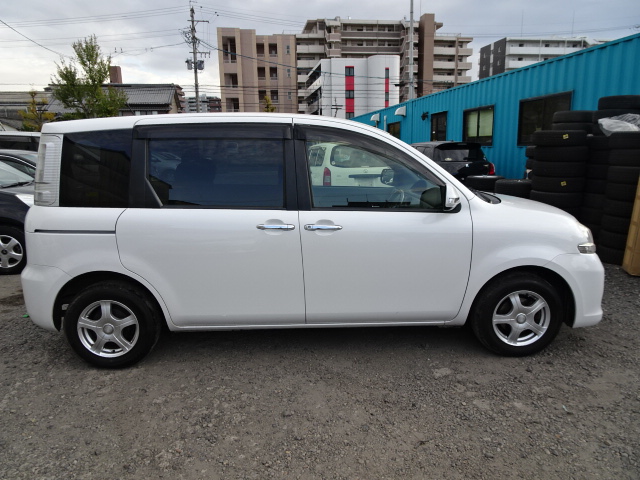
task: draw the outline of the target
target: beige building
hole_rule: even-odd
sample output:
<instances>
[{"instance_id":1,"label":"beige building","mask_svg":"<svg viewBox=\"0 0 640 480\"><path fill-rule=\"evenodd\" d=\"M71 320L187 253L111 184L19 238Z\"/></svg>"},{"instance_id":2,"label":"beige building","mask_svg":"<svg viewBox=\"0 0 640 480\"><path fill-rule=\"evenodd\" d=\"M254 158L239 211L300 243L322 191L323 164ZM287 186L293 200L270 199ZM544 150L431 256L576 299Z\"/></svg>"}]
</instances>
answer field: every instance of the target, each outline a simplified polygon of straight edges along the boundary
<instances>
[{"instance_id":1,"label":"beige building","mask_svg":"<svg viewBox=\"0 0 640 480\"><path fill-rule=\"evenodd\" d=\"M269 97L275 111L285 113L296 113L298 108L296 80L296 47L294 35L256 35L255 30L232 28L217 28L219 68L220 74L222 112L242 111L247 112L265 111L265 97Z\"/></svg>"}]
</instances>

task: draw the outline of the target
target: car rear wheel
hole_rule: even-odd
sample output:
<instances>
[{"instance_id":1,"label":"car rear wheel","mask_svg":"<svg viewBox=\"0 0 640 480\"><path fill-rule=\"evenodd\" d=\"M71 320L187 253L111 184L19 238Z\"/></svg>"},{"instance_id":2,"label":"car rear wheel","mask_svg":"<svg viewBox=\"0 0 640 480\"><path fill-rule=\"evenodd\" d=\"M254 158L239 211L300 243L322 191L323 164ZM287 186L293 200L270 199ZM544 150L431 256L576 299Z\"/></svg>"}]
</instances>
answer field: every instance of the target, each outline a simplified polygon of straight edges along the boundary
<instances>
[{"instance_id":1,"label":"car rear wheel","mask_svg":"<svg viewBox=\"0 0 640 480\"><path fill-rule=\"evenodd\" d=\"M16 227L0 225L0 274L16 274L22 271L26 263L26 257L24 233Z\"/></svg>"},{"instance_id":2,"label":"car rear wheel","mask_svg":"<svg viewBox=\"0 0 640 480\"><path fill-rule=\"evenodd\" d=\"M86 361L98 367L119 368L131 365L139 361L149 353L159 338L160 326L156 309L146 293L139 288L119 282L92 285L84 290L70 303L64 316L63 327L66 338L76 353Z\"/></svg>"},{"instance_id":3,"label":"car rear wheel","mask_svg":"<svg viewBox=\"0 0 640 480\"><path fill-rule=\"evenodd\" d=\"M505 356L522 356L536 353L543 349L555 338L563 321L560 297L553 286L541 277L530 273L514 273L496 279L485 287L479 295L471 317L471 326L478 340L491 351Z\"/></svg>"}]
</instances>

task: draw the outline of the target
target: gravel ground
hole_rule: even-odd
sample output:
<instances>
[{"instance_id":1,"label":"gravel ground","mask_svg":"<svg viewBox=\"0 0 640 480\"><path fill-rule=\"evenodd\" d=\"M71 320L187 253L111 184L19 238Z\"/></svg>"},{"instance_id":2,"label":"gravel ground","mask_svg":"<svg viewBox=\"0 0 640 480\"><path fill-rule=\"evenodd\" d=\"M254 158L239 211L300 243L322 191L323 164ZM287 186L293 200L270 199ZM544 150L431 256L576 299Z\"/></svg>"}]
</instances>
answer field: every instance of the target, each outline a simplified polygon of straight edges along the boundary
<instances>
[{"instance_id":1,"label":"gravel ground","mask_svg":"<svg viewBox=\"0 0 640 480\"><path fill-rule=\"evenodd\" d=\"M618 267L607 265L604 321L596 327L574 330L564 327L551 347L536 356L525 358L499 358L482 349L467 329L391 328L165 334L149 357L131 369L113 371L92 369L73 354L61 335L35 327L25 315L18 276L0 278L0 479L271 479L401 479L640 479L640 278L628 275Z\"/></svg>"}]
</instances>

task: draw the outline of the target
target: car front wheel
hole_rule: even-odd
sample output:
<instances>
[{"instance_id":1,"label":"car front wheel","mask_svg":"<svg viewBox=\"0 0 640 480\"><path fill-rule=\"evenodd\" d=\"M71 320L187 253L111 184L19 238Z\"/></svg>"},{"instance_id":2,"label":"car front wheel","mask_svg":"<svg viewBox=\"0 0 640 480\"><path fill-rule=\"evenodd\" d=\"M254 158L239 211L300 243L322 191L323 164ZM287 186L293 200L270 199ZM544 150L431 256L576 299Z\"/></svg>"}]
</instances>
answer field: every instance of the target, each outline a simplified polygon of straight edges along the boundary
<instances>
[{"instance_id":1,"label":"car front wheel","mask_svg":"<svg viewBox=\"0 0 640 480\"><path fill-rule=\"evenodd\" d=\"M63 328L67 340L76 353L86 361L98 367L119 368L131 365L139 361L149 353L159 338L160 327L155 308L146 293L139 288L123 283L115 282L90 286L77 295L69 305L64 317Z\"/></svg>"},{"instance_id":2,"label":"car front wheel","mask_svg":"<svg viewBox=\"0 0 640 480\"><path fill-rule=\"evenodd\" d=\"M474 333L481 343L490 350L501 355L512 356L523 356L537 353L551 343L557 334L563 321L563 314L560 297L553 286L546 280L534 274L524 273L514 273L494 280L480 293L472 314L471 323Z\"/></svg>"}]
</instances>

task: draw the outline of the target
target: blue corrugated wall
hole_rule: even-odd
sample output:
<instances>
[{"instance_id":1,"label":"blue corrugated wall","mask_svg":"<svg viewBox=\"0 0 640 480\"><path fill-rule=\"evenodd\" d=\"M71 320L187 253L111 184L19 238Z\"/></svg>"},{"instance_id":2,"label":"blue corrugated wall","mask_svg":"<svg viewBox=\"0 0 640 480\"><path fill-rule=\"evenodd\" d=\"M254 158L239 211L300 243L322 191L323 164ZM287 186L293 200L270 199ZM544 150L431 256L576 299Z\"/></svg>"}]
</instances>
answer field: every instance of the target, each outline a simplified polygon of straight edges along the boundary
<instances>
[{"instance_id":1,"label":"blue corrugated wall","mask_svg":"<svg viewBox=\"0 0 640 480\"><path fill-rule=\"evenodd\" d=\"M521 178L525 168L525 147L517 145L519 106L521 100L564 92L572 92L572 110L596 110L599 97L618 95L640 95L640 33L631 36L499 75L491 77L360 116L353 120L372 125L371 116L379 112L380 117L379 128L385 128L390 123L401 122L401 139L408 143L430 140L431 114L447 111L447 140L462 141L464 110L485 106L494 105L494 119L493 146L482 147L488 158L496 164L497 174L510 178ZM406 105L406 116L395 116L395 110ZM424 121L421 117L425 111L429 114Z\"/></svg>"}]
</instances>

